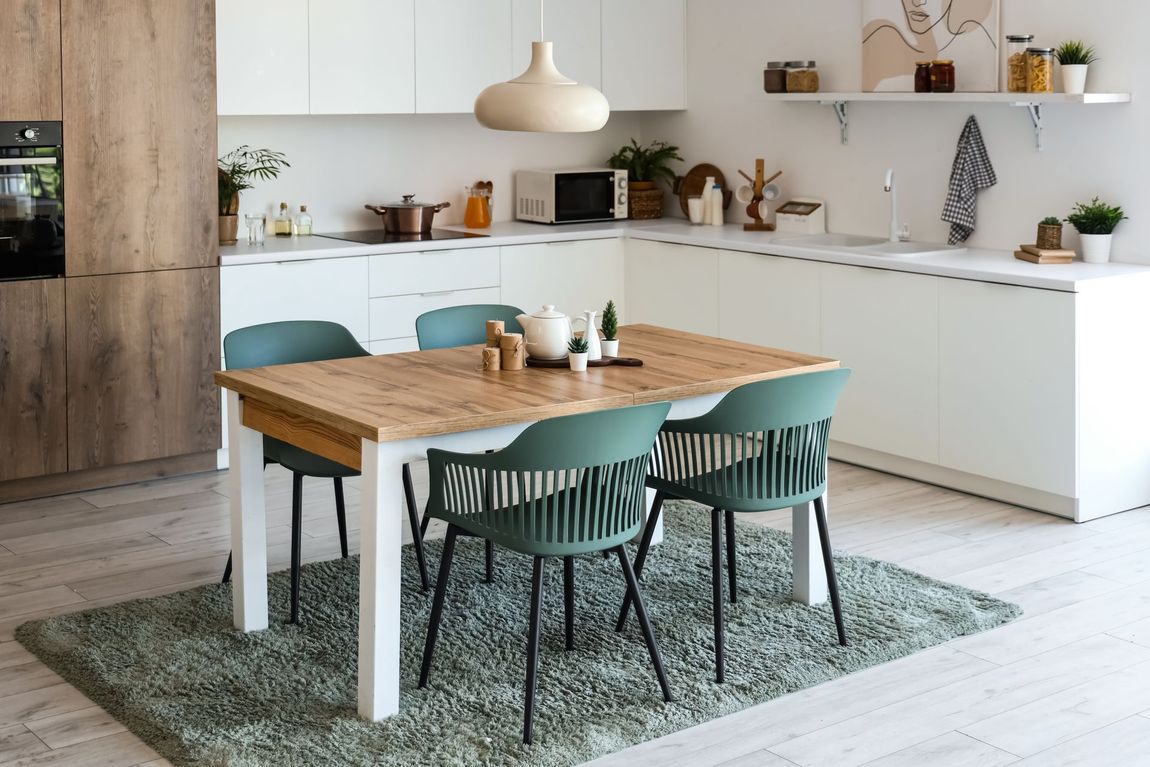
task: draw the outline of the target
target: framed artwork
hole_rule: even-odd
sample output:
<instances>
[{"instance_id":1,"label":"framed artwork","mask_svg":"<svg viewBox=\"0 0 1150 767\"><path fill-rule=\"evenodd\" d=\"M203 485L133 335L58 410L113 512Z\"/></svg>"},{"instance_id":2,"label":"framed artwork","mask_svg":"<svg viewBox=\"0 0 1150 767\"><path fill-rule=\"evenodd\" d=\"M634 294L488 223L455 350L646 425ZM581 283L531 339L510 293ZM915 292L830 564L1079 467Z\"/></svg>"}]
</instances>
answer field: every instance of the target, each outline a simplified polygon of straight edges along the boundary
<instances>
[{"instance_id":1,"label":"framed artwork","mask_svg":"<svg viewBox=\"0 0 1150 767\"><path fill-rule=\"evenodd\" d=\"M913 92L913 75L916 61L943 59L954 61L956 70L956 90L968 92L993 92L998 91L1000 0L863 0L862 59L862 91L867 92L882 91Z\"/></svg>"}]
</instances>

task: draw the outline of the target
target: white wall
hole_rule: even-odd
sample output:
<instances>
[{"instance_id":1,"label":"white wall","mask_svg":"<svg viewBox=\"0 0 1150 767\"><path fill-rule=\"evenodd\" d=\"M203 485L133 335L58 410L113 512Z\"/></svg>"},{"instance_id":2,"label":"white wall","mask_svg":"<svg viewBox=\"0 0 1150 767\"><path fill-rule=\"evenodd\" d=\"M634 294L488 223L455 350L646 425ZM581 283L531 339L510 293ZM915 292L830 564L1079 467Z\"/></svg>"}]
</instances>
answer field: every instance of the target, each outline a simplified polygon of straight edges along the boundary
<instances>
[{"instance_id":1,"label":"white wall","mask_svg":"<svg viewBox=\"0 0 1150 767\"><path fill-rule=\"evenodd\" d=\"M976 114L999 178L998 185L979 196L979 224L970 244L1005 249L1033 241L1036 222L1047 215L1066 216L1074 202L1097 196L1124 206L1131 218L1118 229L1114 249L1115 260L1150 263L1150 150L1147 146L1150 99L1139 99L1138 87L1146 72L1146 31L1150 29L1150 3L1127 0L1003 0L1002 34L1034 33L1039 44L1054 45L1066 38L1082 38L1098 47L1102 60L1091 68L1088 90L1134 91L1134 103L1125 106L1047 107L1046 152L1036 152L1029 119L1024 109L995 105L857 104L850 106L850 144L842 147L832 109L815 104L767 102L762 90L762 71L767 60L816 58L825 90L859 90L861 2L853 0L688 0L687 112L644 114L640 120L644 141L662 137L680 146L689 166L702 161L718 164L732 184L740 167L752 171L755 156L766 157L769 168L782 168L784 196L815 195L828 200L828 227L833 231L886 235L889 199L882 191L882 170L893 165L899 176L901 219L909 223L916 239L944 240L949 228L939 219L957 139L968 114ZM732 209L731 220L746 220ZM1068 225L1069 244L1077 239ZM667 211L679 216L676 204Z\"/></svg>"},{"instance_id":2,"label":"white wall","mask_svg":"<svg viewBox=\"0 0 1150 767\"><path fill-rule=\"evenodd\" d=\"M464 208L464 187L481 179L495 182L495 221L512 219L512 174L517 169L575 165L604 165L611 152L639 133L639 120L635 113L617 113L603 130L595 133L551 135L492 131L479 126L472 115L320 116L290 117L224 117L219 119L219 150L222 154L242 144L283 151L292 165L274 182L259 182L241 195L241 214L264 211L272 215L282 200L296 210L301 203L307 204L314 218L317 233L380 227L378 217L362 208L365 203L380 204L399 200L403 194L414 193L419 201L433 203L450 201L452 206L436 215L435 224L462 223ZM241 238L246 231L241 218Z\"/></svg>"}]
</instances>

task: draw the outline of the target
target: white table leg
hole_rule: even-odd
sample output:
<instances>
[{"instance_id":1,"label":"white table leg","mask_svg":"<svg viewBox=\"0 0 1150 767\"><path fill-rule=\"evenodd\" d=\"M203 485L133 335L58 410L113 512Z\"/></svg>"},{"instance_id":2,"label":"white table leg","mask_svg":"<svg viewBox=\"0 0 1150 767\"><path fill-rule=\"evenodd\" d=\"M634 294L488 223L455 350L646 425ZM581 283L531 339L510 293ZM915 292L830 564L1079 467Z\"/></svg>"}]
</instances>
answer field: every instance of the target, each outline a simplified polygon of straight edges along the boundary
<instances>
[{"instance_id":1,"label":"white table leg","mask_svg":"<svg viewBox=\"0 0 1150 767\"><path fill-rule=\"evenodd\" d=\"M792 507L793 519L793 599L798 602L808 604L818 604L827 601L827 583L818 534L813 503L807 503ZM824 493L823 502L827 503L827 497Z\"/></svg>"},{"instance_id":2,"label":"white table leg","mask_svg":"<svg viewBox=\"0 0 1150 767\"><path fill-rule=\"evenodd\" d=\"M362 443L361 518L358 671L358 713L365 718L376 722L399 711L401 565L403 512L401 476L402 452L395 443L377 443L364 439Z\"/></svg>"},{"instance_id":3,"label":"white table leg","mask_svg":"<svg viewBox=\"0 0 1150 767\"><path fill-rule=\"evenodd\" d=\"M244 632L260 631L268 627L266 520L263 468L263 434L242 424L243 402L236 392L227 389L229 430L231 532L233 564L233 620L235 628Z\"/></svg>"}]
</instances>

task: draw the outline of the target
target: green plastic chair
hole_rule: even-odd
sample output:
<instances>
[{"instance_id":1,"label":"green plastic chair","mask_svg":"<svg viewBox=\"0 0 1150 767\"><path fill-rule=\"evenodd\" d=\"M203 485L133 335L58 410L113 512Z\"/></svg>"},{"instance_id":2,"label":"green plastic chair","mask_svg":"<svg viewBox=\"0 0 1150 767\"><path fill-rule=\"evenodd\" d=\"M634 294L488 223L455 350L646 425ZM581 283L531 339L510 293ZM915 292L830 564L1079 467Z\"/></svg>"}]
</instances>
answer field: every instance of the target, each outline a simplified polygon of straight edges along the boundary
<instances>
[{"instance_id":1,"label":"green plastic chair","mask_svg":"<svg viewBox=\"0 0 1150 767\"><path fill-rule=\"evenodd\" d=\"M486 454L462 454L433 449L428 451L432 492L427 514L449 523L425 645L419 687L427 686L457 535L468 533L534 557L528 642L523 743L531 744L538 659L544 559L551 557L564 558L566 648L573 649L574 556L612 549L617 555L666 702L672 699L661 658L624 544L638 533L642 523L647 468L654 438L670 407L666 402L556 418L531 425L507 448Z\"/></svg>"},{"instance_id":2,"label":"green plastic chair","mask_svg":"<svg viewBox=\"0 0 1150 767\"><path fill-rule=\"evenodd\" d=\"M227 334L223 342L225 359L228 369L242 369L284 364L369 356L348 330L336 322L302 320L262 324L238 329ZM342 558L348 558L347 528L342 479L359 475L358 471L282 441L264 435L264 464L277 463L292 472L291 623L297 623L299 618L301 552L302 546L302 483L305 476L333 478ZM424 589L428 588L426 564L414 501L409 498L408 512ZM222 581L229 582L232 570L232 559L229 554Z\"/></svg>"},{"instance_id":3,"label":"green plastic chair","mask_svg":"<svg viewBox=\"0 0 1150 767\"><path fill-rule=\"evenodd\" d=\"M712 508L712 588L717 682L724 681L722 550L725 522L727 567L731 602L737 600L734 512L759 512L783 509L813 501L839 645L847 643L822 496L827 486L826 466L830 426L835 406L851 372L846 368L785 377L749 384L729 392L710 412L696 418L667 421L660 430L647 484L657 491L649 523L640 544L634 569L640 574L649 552L652 533L665 499L687 499ZM630 607L630 596L625 598L615 630L621 631Z\"/></svg>"}]
</instances>

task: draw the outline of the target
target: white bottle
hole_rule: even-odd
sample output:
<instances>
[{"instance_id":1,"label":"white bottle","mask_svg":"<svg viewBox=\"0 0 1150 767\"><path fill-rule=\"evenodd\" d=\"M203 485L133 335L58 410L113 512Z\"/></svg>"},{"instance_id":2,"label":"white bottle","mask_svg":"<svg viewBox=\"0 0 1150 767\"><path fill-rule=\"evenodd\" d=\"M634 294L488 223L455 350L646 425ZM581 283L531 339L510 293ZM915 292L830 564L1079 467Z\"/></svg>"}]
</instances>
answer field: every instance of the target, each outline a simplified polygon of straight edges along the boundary
<instances>
[{"instance_id":1,"label":"white bottle","mask_svg":"<svg viewBox=\"0 0 1150 767\"><path fill-rule=\"evenodd\" d=\"M710 219L710 223L715 226L723 226L724 222L723 217L723 195L720 185L714 183L709 200L711 210Z\"/></svg>"},{"instance_id":2,"label":"white bottle","mask_svg":"<svg viewBox=\"0 0 1150 767\"><path fill-rule=\"evenodd\" d=\"M715 178L710 176L706 178L701 194L703 214L702 225L710 224L713 213L711 200L712 190L715 185Z\"/></svg>"}]
</instances>

